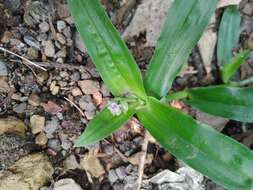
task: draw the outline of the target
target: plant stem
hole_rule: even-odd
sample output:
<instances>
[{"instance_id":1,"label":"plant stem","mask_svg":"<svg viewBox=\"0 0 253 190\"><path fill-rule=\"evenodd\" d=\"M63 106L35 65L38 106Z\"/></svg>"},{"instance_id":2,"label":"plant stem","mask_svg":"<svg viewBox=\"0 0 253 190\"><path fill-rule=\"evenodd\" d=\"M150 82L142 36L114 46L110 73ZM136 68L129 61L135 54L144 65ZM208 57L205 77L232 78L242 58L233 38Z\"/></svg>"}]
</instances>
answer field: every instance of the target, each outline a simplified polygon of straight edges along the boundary
<instances>
[{"instance_id":1,"label":"plant stem","mask_svg":"<svg viewBox=\"0 0 253 190\"><path fill-rule=\"evenodd\" d=\"M250 78L237 82L231 82L229 83L233 86L245 86L251 84L249 83L253 83L253 77L250 77Z\"/></svg>"},{"instance_id":2,"label":"plant stem","mask_svg":"<svg viewBox=\"0 0 253 190\"><path fill-rule=\"evenodd\" d=\"M169 102L173 100L177 100L186 98L188 95L187 91L178 91L180 92L176 92L167 96L161 99L163 100L160 101L165 102Z\"/></svg>"}]
</instances>

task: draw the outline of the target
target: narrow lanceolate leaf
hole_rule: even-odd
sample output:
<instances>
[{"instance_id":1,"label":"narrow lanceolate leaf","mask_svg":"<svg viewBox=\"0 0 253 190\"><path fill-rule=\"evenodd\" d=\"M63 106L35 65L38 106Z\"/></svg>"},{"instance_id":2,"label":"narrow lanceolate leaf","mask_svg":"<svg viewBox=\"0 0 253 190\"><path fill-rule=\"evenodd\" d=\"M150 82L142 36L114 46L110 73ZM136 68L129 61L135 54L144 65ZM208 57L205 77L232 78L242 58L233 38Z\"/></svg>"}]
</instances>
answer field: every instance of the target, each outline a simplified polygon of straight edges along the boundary
<instances>
[{"instance_id":1,"label":"narrow lanceolate leaf","mask_svg":"<svg viewBox=\"0 0 253 190\"><path fill-rule=\"evenodd\" d=\"M144 88L142 83L141 74L138 67L122 39L121 39L119 34L110 21L106 13L100 4L99 0L68 0L69 6L77 28L93 61L103 80L115 96L120 96L131 93L143 98L145 95Z\"/></svg>"},{"instance_id":2,"label":"narrow lanceolate leaf","mask_svg":"<svg viewBox=\"0 0 253 190\"><path fill-rule=\"evenodd\" d=\"M248 58L250 54L250 50L245 50L243 51L234 57L232 59L229 63L224 65L221 70L222 79L224 83L228 83L231 77L233 76L243 63L245 63Z\"/></svg>"},{"instance_id":3,"label":"narrow lanceolate leaf","mask_svg":"<svg viewBox=\"0 0 253 190\"><path fill-rule=\"evenodd\" d=\"M118 115L113 114L108 108L106 108L96 115L96 117L89 123L84 132L75 143L75 147L80 147L98 142L100 140L108 136L114 132L118 129L125 123L134 115L136 111L134 107L130 107L127 112L124 113L124 112Z\"/></svg>"},{"instance_id":4,"label":"narrow lanceolate leaf","mask_svg":"<svg viewBox=\"0 0 253 190\"><path fill-rule=\"evenodd\" d=\"M253 153L244 146L230 138L219 133L210 127L197 121L178 110L161 103L153 98L149 98L149 104L145 109L140 111L138 114L139 119L160 144L179 159L183 160L187 164L198 171L207 176L214 181L222 185L230 190L253 190L253 167L252 163L253 159Z\"/></svg>"},{"instance_id":5,"label":"narrow lanceolate leaf","mask_svg":"<svg viewBox=\"0 0 253 190\"><path fill-rule=\"evenodd\" d=\"M239 121L244 122L253 122L253 88L242 88L223 86L212 86L208 87L198 88L187 90L188 97L185 101L190 105L202 111L213 115L222 117Z\"/></svg>"},{"instance_id":6,"label":"narrow lanceolate leaf","mask_svg":"<svg viewBox=\"0 0 253 190\"><path fill-rule=\"evenodd\" d=\"M237 7L238 6L231 6L226 8L222 17L221 23L219 28L218 41L217 50L217 54L218 62L221 67L229 62L233 56L232 53L233 48L235 48L239 39L240 31L240 24L241 20L240 13Z\"/></svg>"},{"instance_id":7,"label":"narrow lanceolate leaf","mask_svg":"<svg viewBox=\"0 0 253 190\"><path fill-rule=\"evenodd\" d=\"M184 64L187 63L187 60L194 46L196 45L216 8L217 0L175 0L170 9L163 29L159 40L153 57L149 66L144 83L148 93L159 98L166 95L168 91L171 87L173 81L181 69Z\"/></svg>"}]
</instances>

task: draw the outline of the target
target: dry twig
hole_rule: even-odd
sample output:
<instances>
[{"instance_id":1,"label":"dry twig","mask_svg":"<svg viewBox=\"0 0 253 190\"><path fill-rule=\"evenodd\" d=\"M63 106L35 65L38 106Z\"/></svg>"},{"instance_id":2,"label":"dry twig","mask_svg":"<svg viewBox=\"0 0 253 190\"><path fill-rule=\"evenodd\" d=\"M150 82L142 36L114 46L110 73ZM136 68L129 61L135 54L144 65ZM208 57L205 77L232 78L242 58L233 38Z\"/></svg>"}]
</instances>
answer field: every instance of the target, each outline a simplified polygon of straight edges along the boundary
<instances>
[{"instance_id":1,"label":"dry twig","mask_svg":"<svg viewBox=\"0 0 253 190\"><path fill-rule=\"evenodd\" d=\"M84 118L85 116L85 115L83 111L72 101L69 99L65 97L63 98L67 101L77 109Z\"/></svg>"},{"instance_id":2,"label":"dry twig","mask_svg":"<svg viewBox=\"0 0 253 190\"><path fill-rule=\"evenodd\" d=\"M47 68L63 69L72 70L79 70L80 68L80 66L76 64L77 65L74 65L70 63L65 63L49 62L34 62L37 64Z\"/></svg>"},{"instance_id":3,"label":"dry twig","mask_svg":"<svg viewBox=\"0 0 253 190\"><path fill-rule=\"evenodd\" d=\"M53 36L54 40L57 41L57 35L56 35L57 33L53 24L53 21L55 17L55 8L54 3L53 1L49 1L49 5L50 11L48 17L49 26Z\"/></svg>"},{"instance_id":4,"label":"dry twig","mask_svg":"<svg viewBox=\"0 0 253 190\"><path fill-rule=\"evenodd\" d=\"M105 139L104 140L105 142L112 145L114 150L121 158L124 162L128 163L129 161L127 157L123 154L122 154L120 150L110 142Z\"/></svg>"},{"instance_id":5,"label":"dry twig","mask_svg":"<svg viewBox=\"0 0 253 190\"><path fill-rule=\"evenodd\" d=\"M41 70L46 71L48 71L46 69L39 65L31 61L26 58L15 53L9 50L2 47L0 47L0 50L6 53L8 53L17 57L21 59L26 62L28 63L26 64L27 63L22 63L27 66L29 66L27 64L34 66L41 69ZM30 66L29 68L31 69Z\"/></svg>"},{"instance_id":6,"label":"dry twig","mask_svg":"<svg viewBox=\"0 0 253 190\"><path fill-rule=\"evenodd\" d=\"M144 172L145 165L145 161L147 153L147 149L149 140L149 134L147 130L145 130L144 142L143 140L141 155L139 161L138 178L136 182L135 190L140 190L141 188L142 180Z\"/></svg>"}]
</instances>

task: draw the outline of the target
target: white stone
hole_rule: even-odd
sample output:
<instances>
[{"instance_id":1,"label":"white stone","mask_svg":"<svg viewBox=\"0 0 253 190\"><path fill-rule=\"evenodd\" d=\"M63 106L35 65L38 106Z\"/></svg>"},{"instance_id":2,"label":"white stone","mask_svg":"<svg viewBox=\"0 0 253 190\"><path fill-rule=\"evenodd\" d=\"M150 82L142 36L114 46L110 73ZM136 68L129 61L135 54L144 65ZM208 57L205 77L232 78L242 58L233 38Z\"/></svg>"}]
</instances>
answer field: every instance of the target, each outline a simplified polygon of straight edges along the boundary
<instances>
[{"instance_id":1,"label":"white stone","mask_svg":"<svg viewBox=\"0 0 253 190\"><path fill-rule=\"evenodd\" d=\"M138 7L134 16L131 22L123 34L123 37L126 39L136 36L139 36L140 33L145 32L146 32L146 46L155 46L158 39L164 22L166 18L166 15L172 2L172 0L144 0L146 1L141 1L141 3Z\"/></svg>"},{"instance_id":2,"label":"white stone","mask_svg":"<svg viewBox=\"0 0 253 190\"><path fill-rule=\"evenodd\" d=\"M53 190L83 190L73 179L67 178L66 179L62 179L56 182L54 186Z\"/></svg>"},{"instance_id":3,"label":"white stone","mask_svg":"<svg viewBox=\"0 0 253 190\"><path fill-rule=\"evenodd\" d=\"M44 51L46 56L49 57L54 57L55 55L55 48L53 42L50 40L46 41L43 41L42 44L44 47Z\"/></svg>"},{"instance_id":4,"label":"white stone","mask_svg":"<svg viewBox=\"0 0 253 190\"><path fill-rule=\"evenodd\" d=\"M60 20L58 21L57 22L57 30L60 32L62 32L65 27L66 27L66 23L64 21Z\"/></svg>"}]
</instances>

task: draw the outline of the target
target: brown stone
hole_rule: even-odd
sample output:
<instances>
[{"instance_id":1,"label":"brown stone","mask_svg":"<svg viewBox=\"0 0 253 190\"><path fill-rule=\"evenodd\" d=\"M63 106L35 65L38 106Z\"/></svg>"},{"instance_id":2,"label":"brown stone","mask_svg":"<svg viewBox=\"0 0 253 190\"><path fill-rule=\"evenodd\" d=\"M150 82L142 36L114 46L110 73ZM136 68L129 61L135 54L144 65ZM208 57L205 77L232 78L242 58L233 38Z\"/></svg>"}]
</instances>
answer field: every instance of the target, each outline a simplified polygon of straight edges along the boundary
<instances>
[{"instance_id":1,"label":"brown stone","mask_svg":"<svg viewBox=\"0 0 253 190\"><path fill-rule=\"evenodd\" d=\"M28 99L28 103L33 106L36 107L40 105L40 97L39 96L35 94L31 94Z\"/></svg>"},{"instance_id":2,"label":"brown stone","mask_svg":"<svg viewBox=\"0 0 253 190\"><path fill-rule=\"evenodd\" d=\"M82 90L81 92L80 88L76 87L72 89L71 92L74 97L79 96L83 95L82 94Z\"/></svg>"},{"instance_id":3,"label":"brown stone","mask_svg":"<svg viewBox=\"0 0 253 190\"><path fill-rule=\"evenodd\" d=\"M48 72L44 71L43 71L39 73L38 72L37 79L38 83L43 84L49 77L49 76Z\"/></svg>"},{"instance_id":4,"label":"brown stone","mask_svg":"<svg viewBox=\"0 0 253 190\"><path fill-rule=\"evenodd\" d=\"M60 88L57 84L56 86L56 81L53 81L50 85L50 90L52 94L53 95L59 94L58 93L60 89Z\"/></svg>"},{"instance_id":5,"label":"brown stone","mask_svg":"<svg viewBox=\"0 0 253 190\"><path fill-rule=\"evenodd\" d=\"M22 158L15 163L9 170L0 172L0 190L38 190L44 185L48 182L49 182L52 177L53 171L54 171L52 166L48 158L45 154L38 153L36 154L29 155L27 156Z\"/></svg>"},{"instance_id":6,"label":"brown stone","mask_svg":"<svg viewBox=\"0 0 253 190\"><path fill-rule=\"evenodd\" d=\"M20 101L21 95L17 93L14 93L11 98L12 98L12 100Z\"/></svg>"},{"instance_id":7,"label":"brown stone","mask_svg":"<svg viewBox=\"0 0 253 190\"><path fill-rule=\"evenodd\" d=\"M43 41L42 44L44 47L44 51L46 56L49 57L54 57L55 55L55 48L53 42L49 40L50 41Z\"/></svg>"},{"instance_id":8,"label":"brown stone","mask_svg":"<svg viewBox=\"0 0 253 190\"><path fill-rule=\"evenodd\" d=\"M97 178L101 176L105 173L105 171L99 160L93 153L89 152L88 154L84 155L84 156L81 160L80 165L83 169L90 173L92 176Z\"/></svg>"},{"instance_id":9,"label":"brown stone","mask_svg":"<svg viewBox=\"0 0 253 190\"><path fill-rule=\"evenodd\" d=\"M5 93L10 91L10 88L8 83L6 77L0 77L0 92Z\"/></svg>"},{"instance_id":10,"label":"brown stone","mask_svg":"<svg viewBox=\"0 0 253 190\"><path fill-rule=\"evenodd\" d=\"M253 31L250 35L248 42L248 47L253 50Z\"/></svg>"},{"instance_id":11,"label":"brown stone","mask_svg":"<svg viewBox=\"0 0 253 190\"><path fill-rule=\"evenodd\" d=\"M48 139L45 134L46 133L42 132L38 134L35 139L35 143L41 146L43 146L47 144L48 140Z\"/></svg>"},{"instance_id":12,"label":"brown stone","mask_svg":"<svg viewBox=\"0 0 253 190\"><path fill-rule=\"evenodd\" d=\"M43 131L45 124L45 117L38 115L33 115L33 117L32 115L30 119L31 129L33 134L37 134L43 132Z\"/></svg>"},{"instance_id":13,"label":"brown stone","mask_svg":"<svg viewBox=\"0 0 253 190\"><path fill-rule=\"evenodd\" d=\"M99 82L91 80L82 80L84 81L79 81L78 84L85 95L86 94L94 94L98 92L99 92L100 88L99 86Z\"/></svg>"},{"instance_id":14,"label":"brown stone","mask_svg":"<svg viewBox=\"0 0 253 190\"><path fill-rule=\"evenodd\" d=\"M25 131L26 127L24 123L24 122L19 119L15 117L10 116L10 117L5 118L1 118L0 121L0 135L4 134L5 133L16 134L22 136L23 136L25 135Z\"/></svg>"},{"instance_id":15,"label":"brown stone","mask_svg":"<svg viewBox=\"0 0 253 190\"><path fill-rule=\"evenodd\" d=\"M54 102L50 101L47 102L49 103L44 104L46 103L41 103L41 105L44 109L44 111L52 114L56 114L62 111L62 109L59 105Z\"/></svg>"},{"instance_id":16,"label":"brown stone","mask_svg":"<svg viewBox=\"0 0 253 190\"><path fill-rule=\"evenodd\" d=\"M97 92L92 95L95 105L98 106L102 104L103 100L102 94L99 92Z\"/></svg>"},{"instance_id":17,"label":"brown stone","mask_svg":"<svg viewBox=\"0 0 253 190\"><path fill-rule=\"evenodd\" d=\"M128 160L131 164L135 165L139 165L140 163L140 157L142 156L142 152L139 152L135 154L128 158ZM151 164L154 158L153 154L148 154L146 155L145 164Z\"/></svg>"},{"instance_id":18,"label":"brown stone","mask_svg":"<svg viewBox=\"0 0 253 190\"><path fill-rule=\"evenodd\" d=\"M2 38L1 37L1 42L4 43L9 43L9 42L12 37L13 36L11 32L7 31L5 31Z\"/></svg>"}]
</instances>

